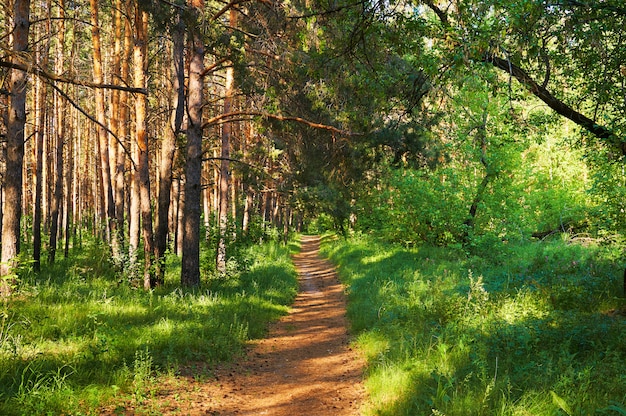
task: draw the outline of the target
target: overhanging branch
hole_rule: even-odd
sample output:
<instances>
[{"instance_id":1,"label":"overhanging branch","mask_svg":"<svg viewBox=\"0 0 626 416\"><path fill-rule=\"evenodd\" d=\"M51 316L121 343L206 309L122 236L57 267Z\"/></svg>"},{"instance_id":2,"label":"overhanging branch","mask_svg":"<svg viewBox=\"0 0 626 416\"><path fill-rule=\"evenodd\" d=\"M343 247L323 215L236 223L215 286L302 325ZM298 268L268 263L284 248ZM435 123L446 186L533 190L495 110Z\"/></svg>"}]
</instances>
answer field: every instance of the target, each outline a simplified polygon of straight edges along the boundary
<instances>
[{"instance_id":1,"label":"overhanging branch","mask_svg":"<svg viewBox=\"0 0 626 416\"><path fill-rule=\"evenodd\" d=\"M619 139L614 132L579 112L552 95L550 91L544 86L537 83L528 73L518 66L514 64L509 60L498 57L492 54L485 55L485 61L506 72L512 76L534 95L541 100L557 113L562 116L572 121L597 137L601 139L605 139L620 148L623 154L626 155L626 144Z\"/></svg>"}]
</instances>

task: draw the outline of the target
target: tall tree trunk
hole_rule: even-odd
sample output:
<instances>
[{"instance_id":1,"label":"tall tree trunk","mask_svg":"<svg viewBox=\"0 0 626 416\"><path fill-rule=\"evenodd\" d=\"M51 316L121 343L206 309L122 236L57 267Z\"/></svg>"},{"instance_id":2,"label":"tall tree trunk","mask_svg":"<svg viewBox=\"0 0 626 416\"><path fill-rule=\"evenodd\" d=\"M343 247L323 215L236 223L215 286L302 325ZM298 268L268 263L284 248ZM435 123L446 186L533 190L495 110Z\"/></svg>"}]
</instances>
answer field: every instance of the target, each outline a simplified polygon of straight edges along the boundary
<instances>
[{"instance_id":1,"label":"tall tree trunk","mask_svg":"<svg viewBox=\"0 0 626 416\"><path fill-rule=\"evenodd\" d=\"M130 140L130 151L131 155L130 166L129 206L128 210L129 232L129 272L132 278L138 277L138 262L137 258L141 236L141 214L138 165L137 161L139 157L138 152L137 140ZM127 57L132 59L133 48L133 43L131 25L131 20L134 13L132 2L126 2L127 13L126 20L125 45L125 50L132 54ZM123 65L122 70L123 75L129 76L129 69L128 65Z\"/></svg>"},{"instance_id":2,"label":"tall tree trunk","mask_svg":"<svg viewBox=\"0 0 626 416\"><path fill-rule=\"evenodd\" d=\"M42 204L45 199L42 194L42 190L45 183L44 180L43 163L44 157L44 138L51 139L46 131L47 109L47 86L40 78L35 81L35 145L35 163L36 167L35 178L35 191L33 205L33 267L35 271L39 271L41 264L41 255L42 241L41 237L42 229ZM47 69L49 60L50 38L39 47L36 58L42 68ZM48 15L45 24L45 33L50 33L51 26L50 5L49 1L44 5L44 9L48 10ZM49 175L51 170L46 169ZM50 194L46 192L46 197Z\"/></svg>"},{"instance_id":3,"label":"tall tree trunk","mask_svg":"<svg viewBox=\"0 0 626 416\"><path fill-rule=\"evenodd\" d=\"M33 200L33 269L38 272L40 270L42 241L41 240L42 214L42 198L43 179L43 163L44 143L46 102L46 87L41 79L36 79L34 84L35 96L34 106L35 122L35 190Z\"/></svg>"},{"instance_id":4,"label":"tall tree trunk","mask_svg":"<svg viewBox=\"0 0 626 416\"><path fill-rule=\"evenodd\" d=\"M226 271L226 235L228 230L229 184L230 180L229 173L230 144L232 131L232 123L227 122L222 125L221 146L221 154L219 184L218 234L218 241L216 255L216 268L219 274L224 274ZM225 92L223 110L223 114L228 114L232 112L233 102L234 78L234 68L232 64L226 69ZM235 28L237 24L237 12L235 8L231 8L229 12L230 27Z\"/></svg>"},{"instance_id":5,"label":"tall tree trunk","mask_svg":"<svg viewBox=\"0 0 626 416\"><path fill-rule=\"evenodd\" d=\"M152 214L150 195L149 154L148 138L146 122L147 98L146 94L138 94L135 99L135 113L136 135L138 154L138 176L137 174L140 201L141 219L141 225L144 249L144 269L143 276L144 288L148 290L156 285L152 267L152 261L154 253ZM145 89L147 84L147 40L148 18L147 12L141 10L137 3L135 11L135 27L136 33L134 49L134 77L135 87Z\"/></svg>"},{"instance_id":6,"label":"tall tree trunk","mask_svg":"<svg viewBox=\"0 0 626 416\"><path fill-rule=\"evenodd\" d=\"M119 247L117 247L116 240L111 238L115 232L115 209L111 177L110 165L108 133L104 127L107 123L106 116L106 110L103 89L99 88L95 90L96 118L99 124L96 128L99 151L100 161L98 169L101 177L103 201L104 205L103 209L105 216L105 230L106 240L112 244L113 253L116 260L119 260ZM91 23L92 27L93 61L93 75L95 84L102 84L104 80L102 64L101 43L98 13L98 0L90 0Z\"/></svg>"},{"instance_id":7,"label":"tall tree trunk","mask_svg":"<svg viewBox=\"0 0 626 416\"><path fill-rule=\"evenodd\" d=\"M0 294L4 296L10 295L12 288L13 280L11 276L16 265L15 260L20 251L20 227L22 204L22 174L24 154L24 131L26 119L26 97L27 75L24 71L14 69L10 70L10 82L9 87L11 92L9 103L7 122L7 151L5 181L5 198L2 221L2 248L0 268ZM12 62L19 63L20 57L28 50L29 20L30 0L15 0L13 10L12 48L14 54L12 58Z\"/></svg>"},{"instance_id":8,"label":"tall tree trunk","mask_svg":"<svg viewBox=\"0 0 626 416\"><path fill-rule=\"evenodd\" d=\"M120 254L124 249L125 174L126 154L118 140L126 141L127 137L128 102L128 92L113 90L111 104L111 130L117 135L118 139L111 142L112 171L115 207L115 225L116 233L113 237L117 243ZM114 49L112 67L112 85L128 85L128 81L130 46L129 36L122 32L126 19L122 18L122 0L114 0Z\"/></svg>"},{"instance_id":9,"label":"tall tree trunk","mask_svg":"<svg viewBox=\"0 0 626 416\"><path fill-rule=\"evenodd\" d=\"M123 222L125 210L129 211L128 212L129 242L128 243L129 257L136 256L136 248L138 247L139 235L138 216L131 218L131 212L129 199L131 193L127 182L131 183L130 188L132 188L134 170L133 159L134 156L128 157L126 151L120 151L118 155L117 163L116 192L121 194L123 211L121 215ZM132 59L133 47L131 20L131 4L133 3L128 2L126 12L123 18L124 26L123 57L120 70L121 83L125 85L130 85L130 63ZM119 137L127 148L130 148L129 120L130 116L129 93L120 90L119 119ZM127 164L130 168L129 181L125 181L125 173ZM131 230L129 229L135 225L135 229ZM131 155L136 154L131 150ZM124 236L124 230L120 233ZM125 223L121 222L120 226Z\"/></svg>"},{"instance_id":10,"label":"tall tree trunk","mask_svg":"<svg viewBox=\"0 0 626 416\"><path fill-rule=\"evenodd\" d=\"M52 265L55 261L57 246L57 241L60 217L59 210L63 202L63 185L64 147L66 119L67 114L65 102L58 93L54 95L55 105L54 107L56 128L55 129L55 158L56 164L54 182L54 189L51 207L50 240L48 256L48 262ZM57 29L58 31L55 58L55 73L63 73L64 66L65 20L64 1L60 0L59 5L58 25ZM69 206L66 206L65 211L69 211ZM69 229L69 223L65 226ZM71 169L68 169L69 176Z\"/></svg>"},{"instance_id":11,"label":"tall tree trunk","mask_svg":"<svg viewBox=\"0 0 626 416\"><path fill-rule=\"evenodd\" d=\"M164 257L167 247L167 242L169 215L169 209L171 201L172 179L172 172L174 157L176 149L176 139L181 130L184 112L184 102L185 98L184 85L184 23L179 15L177 22L172 31L173 49L172 84L172 103L170 128L166 129L161 148L161 158L159 168L159 186L155 243L155 253L157 268L157 279L162 280L164 275Z\"/></svg>"},{"instance_id":12,"label":"tall tree trunk","mask_svg":"<svg viewBox=\"0 0 626 416\"><path fill-rule=\"evenodd\" d=\"M203 79L205 49L199 27L199 19L203 12L204 6L204 0L191 0L191 6L196 16L196 26L189 31L190 41L190 55L187 108L188 119L186 155L184 225L182 251L181 284L185 286L198 286L200 282L199 247L201 200L202 136L202 111L204 90Z\"/></svg>"}]
</instances>

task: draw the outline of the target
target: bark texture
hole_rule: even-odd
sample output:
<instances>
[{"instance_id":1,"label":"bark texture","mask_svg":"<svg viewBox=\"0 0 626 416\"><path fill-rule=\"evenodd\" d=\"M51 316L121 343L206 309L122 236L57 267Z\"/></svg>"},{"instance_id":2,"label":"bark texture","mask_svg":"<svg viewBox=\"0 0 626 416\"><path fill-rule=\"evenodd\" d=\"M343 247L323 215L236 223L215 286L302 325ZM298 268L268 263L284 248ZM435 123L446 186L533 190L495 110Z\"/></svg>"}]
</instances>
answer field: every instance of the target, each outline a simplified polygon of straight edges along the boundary
<instances>
[{"instance_id":1,"label":"bark texture","mask_svg":"<svg viewBox=\"0 0 626 416\"><path fill-rule=\"evenodd\" d=\"M10 94L7 122L7 151L5 181L5 204L3 209L2 226L2 248L0 268L0 295L7 295L11 293L12 280L11 276L16 265L15 260L20 251L20 227L22 204L22 174L24 154L24 131L26 119L26 98L27 76L26 72L13 69L10 75ZM28 45L30 0L15 0L13 10L13 37L12 48L13 54L12 61L19 62L21 54L26 53Z\"/></svg>"},{"instance_id":2,"label":"bark texture","mask_svg":"<svg viewBox=\"0 0 626 416\"><path fill-rule=\"evenodd\" d=\"M202 110L204 91L203 81L205 48L198 27L194 27L189 30L190 44L190 56L187 107L188 121L186 158L184 215L183 219L181 285L186 286L198 286L200 281L199 246L201 202L202 136ZM204 2L200 0L193 0L191 5L199 17L202 13Z\"/></svg>"}]
</instances>

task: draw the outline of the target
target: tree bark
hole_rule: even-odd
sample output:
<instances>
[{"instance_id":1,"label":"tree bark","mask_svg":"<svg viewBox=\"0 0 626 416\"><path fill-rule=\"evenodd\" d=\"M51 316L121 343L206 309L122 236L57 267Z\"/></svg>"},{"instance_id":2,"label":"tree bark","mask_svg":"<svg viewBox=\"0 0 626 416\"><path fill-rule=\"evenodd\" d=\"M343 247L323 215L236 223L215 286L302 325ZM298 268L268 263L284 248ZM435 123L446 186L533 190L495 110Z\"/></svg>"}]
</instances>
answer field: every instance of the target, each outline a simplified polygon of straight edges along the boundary
<instances>
[{"instance_id":1,"label":"tree bark","mask_svg":"<svg viewBox=\"0 0 626 416\"><path fill-rule=\"evenodd\" d=\"M136 136L138 155L137 166L137 176L140 202L141 220L141 226L144 250L144 264L143 279L144 289L148 290L157 284L152 269L152 261L154 254L154 246L150 189L149 160L149 150L146 120L147 102L147 95L141 94L135 98L135 114ZM147 12L141 10L137 3L135 10L135 28L136 32L134 50L134 83L137 88L147 88L147 40L148 18Z\"/></svg>"},{"instance_id":2,"label":"tree bark","mask_svg":"<svg viewBox=\"0 0 626 416\"><path fill-rule=\"evenodd\" d=\"M121 144L116 140L111 140L112 173L114 190L115 210L115 222L116 234L112 237L117 239L118 249L122 252L125 246L124 239L125 184L125 175L126 153ZM117 85L128 85L130 45L129 38L123 30L123 26L127 20L122 18L122 0L115 0L114 7L114 49L112 67L112 84ZM111 107L111 130L117 135L118 139L125 143L128 135L128 109L127 105L128 93L121 90L114 90L110 93L112 98Z\"/></svg>"},{"instance_id":3,"label":"tree bark","mask_svg":"<svg viewBox=\"0 0 626 416\"><path fill-rule=\"evenodd\" d=\"M487 160L487 134L486 129L488 113L485 111L483 114L482 124L477 127L479 143L481 151L481 157L480 161L485 169L485 175L479 185L469 210L469 215L464 223L465 229L463 232L462 240L464 244L468 244L471 233L474 229L475 220L479 204L483 201L484 194L494 174Z\"/></svg>"},{"instance_id":4,"label":"tree bark","mask_svg":"<svg viewBox=\"0 0 626 416\"><path fill-rule=\"evenodd\" d=\"M513 63L509 60L503 59L492 54L488 54L485 58L485 62L490 62L493 66L506 72L516 79L534 95L549 106L553 110L560 115L570 120L591 133L600 139L604 139L619 149L626 156L626 143L622 142L611 130L599 124L566 104L552 95L548 89L538 83L527 73L521 68Z\"/></svg>"},{"instance_id":5,"label":"tree bark","mask_svg":"<svg viewBox=\"0 0 626 416\"><path fill-rule=\"evenodd\" d=\"M104 90L96 88L95 92L96 118L98 122L96 129L99 148L99 172L101 176L102 192L104 206L102 210L105 216L104 220L106 240L112 244L113 253L115 258L119 259L119 249L116 245L116 240L111 238L115 232L115 209L113 193L110 170L110 162L108 146L108 133L104 127L107 123L106 118L106 110L104 98ZM103 75L100 32L99 28L98 7L98 0L90 0L91 23L92 29L93 59L93 72L94 82L98 84L103 84L104 79Z\"/></svg>"},{"instance_id":6,"label":"tree bark","mask_svg":"<svg viewBox=\"0 0 626 416\"><path fill-rule=\"evenodd\" d=\"M45 117L46 107L45 103L46 99L46 87L40 79L36 79L34 84L35 102L34 101L35 112L35 190L33 200L33 269L37 272L40 270L42 241L41 240L43 189L43 165L45 121Z\"/></svg>"},{"instance_id":7,"label":"tree bark","mask_svg":"<svg viewBox=\"0 0 626 416\"><path fill-rule=\"evenodd\" d=\"M50 241L48 255L48 262L53 265L56 255L59 224L60 219L59 210L63 202L63 182L64 148L66 117L66 107L65 102L58 93L55 96L55 107L54 105L56 129L55 130L55 162L56 160L54 183L54 188L51 207L51 218L49 238ZM59 1L59 13L57 43L55 57L55 73L62 73L65 64L64 59L65 28L64 15L64 0ZM70 207L66 207L65 211L68 211ZM65 224L68 229L70 224Z\"/></svg>"},{"instance_id":8,"label":"tree bark","mask_svg":"<svg viewBox=\"0 0 626 416\"><path fill-rule=\"evenodd\" d=\"M199 286L200 281L199 246L201 199L202 136L202 112L204 89L203 81L205 49L199 27L195 26L189 30L190 44L189 57L190 55L187 106L188 122L186 155L184 223L182 250L181 285L189 287ZM198 24L204 8L204 0L191 0L191 6Z\"/></svg>"},{"instance_id":9,"label":"tree bark","mask_svg":"<svg viewBox=\"0 0 626 416\"><path fill-rule=\"evenodd\" d=\"M22 174L24 154L24 131L26 119L26 98L27 76L25 71L11 70L9 87L11 92L7 120L7 151L5 181L5 198L2 221L2 248L0 268L0 295L7 296L11 293L14 279L12 277L16 263L16 258L20 251L20 227L22 204ZM30 0L15 0L13 10L12 50L14 54L11 61L18 62L20 58L27 51L28 45Z\"/></svg>"},{"instance_id":10,"label":"tree bark","mask_svg":"<svg viewBox=\"0 0 626 416\"><path fill-rule=\"evenodd\" d=\"M159 168L159 186L156 229L155 238L155 259L157 267L157 279L162 280L164 275L164 258L167 247L168 226L169 218L169 209L171 201L172 179L172 172L174 157L176 149L176 138L181 131L184 112L185 93L184 88L184 21L179 17L172 31L173 49L172 84L172 106L169 127L166 131L161 146L161 158Z\"/></svg>"},{"instance_id":11,"label":"tree bark","mask_svg":"<svg viewBox=\"0 0 626 416\"><path fill-rule=\"evenodd\" d=\"M219 176L219 198L218 221L218 240L216 254L216 269L222 276L226 271L226 236L228 229L228 221L229 193L230 175L229 171L230 165L230 145L232 130L232 122L227 122L222 125L221 144L221 156ZM226 70L225 91L223 110L223 114L231 114L233 105L234 77L234 69L231 64ZM237 24L237 9L231 8L229 13L230 27L235 28Z\"/></svg>"}]
</instances>

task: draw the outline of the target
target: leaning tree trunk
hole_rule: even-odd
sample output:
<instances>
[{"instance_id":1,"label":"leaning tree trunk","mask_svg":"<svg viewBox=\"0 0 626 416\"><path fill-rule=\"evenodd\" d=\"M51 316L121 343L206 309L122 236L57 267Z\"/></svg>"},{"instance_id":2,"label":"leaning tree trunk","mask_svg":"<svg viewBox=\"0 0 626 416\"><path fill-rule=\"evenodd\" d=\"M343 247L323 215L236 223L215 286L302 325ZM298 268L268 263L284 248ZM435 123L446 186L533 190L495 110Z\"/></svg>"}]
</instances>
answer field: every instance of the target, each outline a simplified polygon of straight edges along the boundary
<instances>
[{"instance_id":1,"label":"leaning tree trunk","mask_svg":"<svg viewBox=\"0 0 626 416\"><path fill-rule=\"evenodd\" d=\"M190 39L188 92L187 107L188 121L186 157L184 223L182 249L181 284L185 286L198 286L200 282L199 248L200 228L201 196L202 142L202 119L204 58L205 50L200 29L197 25L189 31ZM204 8L204 0L192 0L191 5L195 12L197 24Z\"/></svg>"},{"instance_id":2,"label":"leaning tree trunk","mask_svg":"<svg viewBox=\"0 0 626 416\"><path fill-rule=\"evenodd\" d=\"M481 156L480 160L485 169L485 175L479 185L469 210L469 215L464 223L465 227L462 237L463 244L468 244L470 237L474 230L475 220L479 204L483 201L484 194L494 174L487 160L487 142L486 131L487 115L486 111L483 115L483 123L478 128L478 138L480 142Z\"/></svg>"},{"instance_id":3,"label":"leaning tree trunk","mask_svg":"<svg viewBox=\"0 0 626 416\"><path fill-rule=\"evenodd\" d=\"M10 72L10 95L7 119L7 134L6 141L7 151L5 181L5 201L2 220L2 248L0 268L0 294L4 296L10 295L12 288L13 280L11 276L16 265L16 258L20 250L20 226L22 206L22 174L24 154L24 131L26 120L26 95L27 73L13 68ZM20 58L26 53L28 46L30 0L15 0L13 10L12 47L14 54L11 60L15 63L20 63Z\"/></svg>"}]
</instances>

